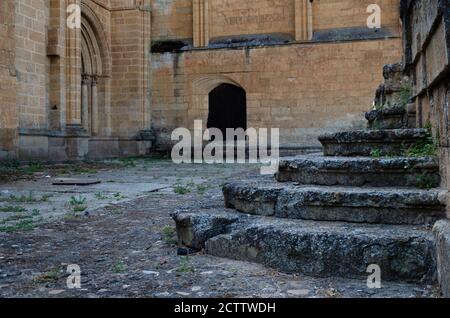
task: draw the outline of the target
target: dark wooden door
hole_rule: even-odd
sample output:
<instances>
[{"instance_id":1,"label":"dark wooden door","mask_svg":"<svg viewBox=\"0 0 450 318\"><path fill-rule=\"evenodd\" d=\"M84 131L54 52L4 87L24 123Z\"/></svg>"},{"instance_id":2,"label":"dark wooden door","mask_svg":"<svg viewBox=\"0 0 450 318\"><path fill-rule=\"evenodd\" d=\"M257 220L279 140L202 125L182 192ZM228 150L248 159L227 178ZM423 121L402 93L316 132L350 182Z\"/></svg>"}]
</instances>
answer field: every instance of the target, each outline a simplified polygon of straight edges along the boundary
<instances>
[{"instance_id":1,"label":"dark wooden door","mask_svg":"<svg viewBox=\"0 0 450 318\"><path fill-rule=\"evenodd\" d=\"M225 139L226 135L226 129L231 128L235 129L240 128L247 129L246 93L244 89L230 84L222 84L210 92L209 97L209 113L207 127L210 128L216 128L221 130Z\"/></svg>"}]
</instances>

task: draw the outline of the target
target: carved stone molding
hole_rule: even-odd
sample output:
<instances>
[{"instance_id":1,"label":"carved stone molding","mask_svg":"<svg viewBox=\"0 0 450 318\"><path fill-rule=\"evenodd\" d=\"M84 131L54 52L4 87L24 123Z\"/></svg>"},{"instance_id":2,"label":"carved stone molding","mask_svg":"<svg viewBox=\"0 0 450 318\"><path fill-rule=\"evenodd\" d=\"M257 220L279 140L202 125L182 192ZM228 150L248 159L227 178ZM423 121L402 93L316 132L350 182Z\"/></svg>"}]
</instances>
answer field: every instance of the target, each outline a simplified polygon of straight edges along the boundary
<instances>
[{"instance_id":1,"label":"carved stone molding","mask_svg":"<svg viewBox=\"0 0 450 318\"><path fill-rule=\"evenodd\" d=\"M208 0L193 0L193 37L194 47L204 47L209 45L209 5Z\"/></svg>"},{"instance_id":2,"label":"carved stone molding","mask_svg":"<svg viewBox=\"0 0 450 318\"><path fill-rule=\"evenodd\" d=\"M295 35L296 41L308 41L312 40L313 34L313 4L311 0L295 0Z\"/></svg>"}]
</instances>

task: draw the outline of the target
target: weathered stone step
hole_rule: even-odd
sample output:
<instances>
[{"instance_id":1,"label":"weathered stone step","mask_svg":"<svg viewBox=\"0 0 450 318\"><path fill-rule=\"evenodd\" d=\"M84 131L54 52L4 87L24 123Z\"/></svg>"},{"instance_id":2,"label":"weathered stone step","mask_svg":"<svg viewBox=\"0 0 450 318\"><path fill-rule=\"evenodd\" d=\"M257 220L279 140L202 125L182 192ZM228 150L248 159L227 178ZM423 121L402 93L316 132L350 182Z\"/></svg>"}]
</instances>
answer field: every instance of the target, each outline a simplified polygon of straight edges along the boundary
<instances>
[{"instance_id":1,"label":"weathered stone step","mask_svg":"<svg viewBox=\"0 0 450 318\"><path fill-rule=\"evenodd\" d=\"M331 157L323 156L310 155L288 158L283 158L280 160L279 171L276 175L276 179L280 182L294 181L302 184L321 185L333 186L331 185L358 186L393 187L398 186L403 187L434 188L440 185L439 163L438 159L429 157L421 158L408 158L404 157L386 158L354 157Z\"/></svg>"},{"instance_id":2,"label":"weathered stone step","mask_svg":"<svg viewBox=\"0 0 450 318\"><path fill-rule=\"evenodd\" d=\"M435 278L436 261L433 237L429 231L421 227L393 225L377 225L278 219L255 216L247 216L229 211L212 209L189 213L177 212L173 216L176 223L180 242L190 247L198 249L205 248L206 253L214 256L260 263L266 266L288 273L296 273L324 277L342 277L367 279L367 267L372 264L380 266L383 281L433 282Z\"/></svg>"},{"instance_id":3,"label":"weathered stone step","mask_svg":"<svg viewBox=\"0 0 450 318\"><path fill-rule=\"evenodd\" d=\"M430 224L439 219L445 217L445 207L447 192L439 189L431 190L426 190L399 188L368 188L346 187L302 186L291 183L279 183L268 181L255 181L226 184L223 189L226 207L235 209L244 213L282 218L327 221L340 221L362 223L391 224Z\"/></svg>"},{"instance_id":4,"label":"weathered stone step","mask_svg":"<svg viewBox=\"0 0 450 318\"><path fill-rule=\"evenodd\" d=\"M401 156L413 145L426 140L429 136L429 132L425 129L393 129L391 130L364 130L332 133L328 133L320 136L318 140L322 143L324 150L325 156L369 156L375 151L384 154Z\"/></svg>"},{"instance_id":5,"label":"weathered stone step","mask_svg":"<svg viewBox=\"0 0 450 318\"><path fill-rule=\"evenodd\" d=\"M415 123L415 113L411 112L408 112L406 106L398 106L396 107L385 107L381 109L376 109L368 112L364 115L368 121L368 125L370 129L402 129L410 127L414 127Z\"/></svg>"}]
</instances>

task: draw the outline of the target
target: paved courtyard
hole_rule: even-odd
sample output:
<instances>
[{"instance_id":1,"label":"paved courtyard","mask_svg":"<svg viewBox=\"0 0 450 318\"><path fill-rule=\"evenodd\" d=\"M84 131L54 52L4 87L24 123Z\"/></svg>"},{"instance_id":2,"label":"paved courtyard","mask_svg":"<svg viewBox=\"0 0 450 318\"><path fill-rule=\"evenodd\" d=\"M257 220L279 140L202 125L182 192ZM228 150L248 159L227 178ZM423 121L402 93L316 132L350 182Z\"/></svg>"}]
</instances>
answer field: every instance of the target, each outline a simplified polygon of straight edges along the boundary
<instances>
[{"instance_id":1,"label":"paved courtyard","mask_svg":"<svg viewBox=\"0 0 450 318\"><path fill-rule=\"evenodd\" d=\"M226 181L256 176L260 167L253 165L175 165L170 160L157 158L132 159L51 166L34 165L22 169L22 173L2 177L0 185L0 297L7 297L334 297L434 297L438 295L434 286L387 283L379 290L368 289L365 281L333 278L318 278L283 274L256 264L216 258L200 253L188 256L178 256L174 225L169 213L187 203L216 202L219 207L222 203L221 187ZM67 289L66 282L68 277L67 268L68 264L78 264L81 270L81 289ZM71 178L102 182L98 184L84 186L51 185L60 178Z\"/></svg>"}]
</instances>

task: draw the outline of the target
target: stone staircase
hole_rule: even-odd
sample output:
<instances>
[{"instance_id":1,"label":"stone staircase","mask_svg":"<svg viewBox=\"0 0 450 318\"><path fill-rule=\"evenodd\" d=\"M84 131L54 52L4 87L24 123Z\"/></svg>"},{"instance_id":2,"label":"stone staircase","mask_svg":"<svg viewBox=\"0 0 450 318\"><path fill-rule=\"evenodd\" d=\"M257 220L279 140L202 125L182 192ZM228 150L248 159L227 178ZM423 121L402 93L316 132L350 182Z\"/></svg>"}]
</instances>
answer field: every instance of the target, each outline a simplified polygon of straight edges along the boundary
<instances>
[{"instance_id":1,"label":"stone staircase","mask_svg":"<svg viewBox=\"0 0 450 318\"><path fill-rule=\"evenodd\" d=\"M223 189L225 207L212 203L176 211L173 216L176 223L180 243L194 249L204 249L207 254L233 259L257 262L284 272L326 277L367 278L367 269L370 264L380 265L383 280L428 283L436 281L436 254L434 238L430 230L435 221L446 217L447 190L440 189L439 161L433 157L410 157L405 155L410 148L427 142L430 138L428 130L408 127L412 122L404 119L407 110L397 118L401 123L394 124L391 117L392 113L386 110L376 114L377 120L390 129L372 129L373 116L368 114L370 130L325 134L319 138L325 153L282 159L275 178L263 177L226 184ZM387 78L386 83L394 83ZM397 93L390 90L389 94Z\"/></svg>"}]
</instances>

